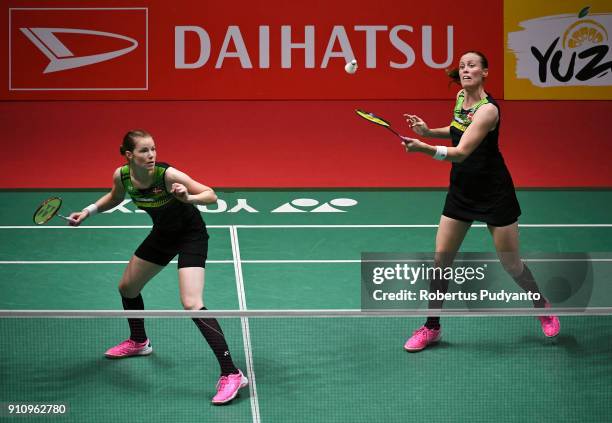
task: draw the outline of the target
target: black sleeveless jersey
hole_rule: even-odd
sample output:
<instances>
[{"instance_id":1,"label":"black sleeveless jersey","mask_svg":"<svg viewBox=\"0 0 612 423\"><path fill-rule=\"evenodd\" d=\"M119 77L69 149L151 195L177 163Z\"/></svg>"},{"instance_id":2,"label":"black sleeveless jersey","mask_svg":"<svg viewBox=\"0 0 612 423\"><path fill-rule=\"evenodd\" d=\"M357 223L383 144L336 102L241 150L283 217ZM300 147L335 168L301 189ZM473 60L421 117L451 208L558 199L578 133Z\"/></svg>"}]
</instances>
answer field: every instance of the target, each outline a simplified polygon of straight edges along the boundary
<instances>
[{"instance_id":1,"label":"black sleeveless jersey","mask_svg":"<svg viewBox=\"0 0 612 423\"><path fill-rule=\"evenodd\" d=\"M497 102L489 95L467 110L463 108L465 96L463 90L458 95L450 128L452 143L455 147L459 144L464 133L472 122L474 115L479 108L486 104L492 104L498 109L499 119L494 129L488 133L475 150L462 163L452 163L449 189L446 208L456 215L469 220L476 220L488 222L497 222L515 219L521 214L520 209L516 196L512 179L499 149L498 141L501 116Z\"/></svg>"},{"instance_id":2,"label":"black sleeveless jersey","mask_svg":"<svg viewBox=\"0 0 612 423\"><path fill-rule=\"evenodd\" d=\"M476 149L461 163L453 163L452 165L454 172L462 172L497 173L502 172L506 167L498 145L499 129L501 118L501 114L497 102L490 96L488 96L467 110L463 108L463 102L465 97L462 90L458 97L454 110L453 119L450 126L451 137L453 146L457 147L463 134L467 129L471 123L474 115L479 108L486 104L493 104L498 110L498 114L499 118L495 128L488 133Z\"/></svg>"},{"instance_id":3,"label":"black sleeveless jersey","mask_svg":"<svg viewBox=\"0 0 612 423\"><path fill-rule=\"evenodd\" d=\"M124 165L120 170L122 184L125 190L131 198L134 204L140 209L148 213L152 219L155 230L166 233L191 231L192 230L201 230L205 228L204 222L197 208L191 204L184 203L178 200L166 189L165 178L165 174L170 165L161 162L155 164L153 182L150 187L143 189L139 189L134 186L131 179L129 165Z\"/></svg>"}]
</instances>

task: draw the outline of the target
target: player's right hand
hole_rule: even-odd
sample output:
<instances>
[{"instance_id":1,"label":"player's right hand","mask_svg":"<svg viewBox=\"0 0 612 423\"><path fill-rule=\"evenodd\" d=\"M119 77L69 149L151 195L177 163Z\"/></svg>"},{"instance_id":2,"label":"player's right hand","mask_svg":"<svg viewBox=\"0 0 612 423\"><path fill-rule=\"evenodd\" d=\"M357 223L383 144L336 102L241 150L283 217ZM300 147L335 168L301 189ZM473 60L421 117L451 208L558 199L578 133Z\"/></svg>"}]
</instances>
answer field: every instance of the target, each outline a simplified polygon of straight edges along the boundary
<instances>
[{"instance_id":1,"label":"player's right hand","mask_svg":"<svg viewBox=\"0 0 612 423\"><path fill-rule=\"evenodd\" d=\"M90 214L86 211L83 211L79 212L74 212L70 214L69 218L68 222L67 220L68 225L76 227L80 225L89 215Z\"/></svg>"},{"instance_id":2,"label":"player's right hand","mask_svg":"<svg viewBox=\"0 0 612 423\"><path fill-rule=\"evenodd\" d=\"M419 135L423 136L427 136L429 129L426 123L419 117L415 115L403 114L410 127L413 131Z\"/></svg>"},{"instance_id":3,"label":"player's right hand","mask_svg":"<svg viewBox=\"0 0 612 423\"><path fill-rule=\"evenodd\" d=\"M421 152L423 151L426 144L421 141L417 139L402 136L402 144L404 148L407 153L417 152Z\"/></svg>"}]
</instances>

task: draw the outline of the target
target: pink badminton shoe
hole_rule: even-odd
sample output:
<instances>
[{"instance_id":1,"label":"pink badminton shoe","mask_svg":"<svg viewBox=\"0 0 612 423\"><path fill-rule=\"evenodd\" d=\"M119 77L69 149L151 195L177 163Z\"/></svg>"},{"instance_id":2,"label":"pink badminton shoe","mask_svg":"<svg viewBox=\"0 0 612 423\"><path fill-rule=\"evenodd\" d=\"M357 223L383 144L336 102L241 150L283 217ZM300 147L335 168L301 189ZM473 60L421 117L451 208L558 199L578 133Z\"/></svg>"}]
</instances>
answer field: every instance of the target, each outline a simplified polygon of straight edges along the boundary
<instances>
[{"instance_id":1,"label":"pink badminton shoe","mask_svg":"<svg viewBox=\"0 0 612 423\"><path fill-rule=\"evenodd\" d=\"M423 350L425 348L430 344L435 343L441 338L441 329L429 329L424 326L415 331L411 337L407 340L404 346L404 349L410 352L414 352Z\"/></svg>"},{"instance_id":2,"label":"pink badminton shoe","mask_svg":"<svg viewBox=\"0 0 612 423\"><path fill-rule=\"evenodd\" d=\"M221 376L216 386L217 392L215 396L211 399L213 404L224 404L233 400L237 395L240 389L248 385L248 380L239 369L238 374L232 374L225 376Z\"/></svg>"},{"instance_id":3,"label":"pink badminton shoe","mask_svg":"<svg viewBox=\"0 0 612 423\"><path fill-rule=\"evenodd\" d=\"M130 339L128 339L109 349L105 352L105 356L109 358L123 358L133 356L143 356L151 354L153 350L148 339L141 343L139 343Z\"/></svg>"},{"instance_id":4,"label":"pink badminton shoe","mask_svg":"<svg viewBox=\"0 0 612 423\"><path fill-rule=\"evenodd\" d=\"M537 317L540 322L542 330L545 336L549 337L553 337L557 336L560 331L560 322L557 316L551 315L547 316L539 316ZM549 308L552 306L547 302L544 308Z\"/></svg>"}]
</instances>

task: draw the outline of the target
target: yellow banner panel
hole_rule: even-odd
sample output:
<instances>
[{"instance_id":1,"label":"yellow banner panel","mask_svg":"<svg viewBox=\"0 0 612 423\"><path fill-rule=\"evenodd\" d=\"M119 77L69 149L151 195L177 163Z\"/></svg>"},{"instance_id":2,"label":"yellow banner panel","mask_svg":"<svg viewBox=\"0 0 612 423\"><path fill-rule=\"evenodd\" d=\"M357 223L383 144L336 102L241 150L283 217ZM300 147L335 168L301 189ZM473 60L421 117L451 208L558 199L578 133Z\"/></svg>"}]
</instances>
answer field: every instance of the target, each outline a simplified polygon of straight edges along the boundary
<instances>
[{"instance_id":1,"label":"yellow banner panel","mask_svg":"<svg viewBox=\"0 0 612 423\"><path fill-rule=\"evenodd\" d=\"M504 1L505 67L504 93L507 99L612 99L612 3L608 0L593 0L587 5L582 1L569 0L560 2L524 0Z\"/></svg>"}]
</instances>

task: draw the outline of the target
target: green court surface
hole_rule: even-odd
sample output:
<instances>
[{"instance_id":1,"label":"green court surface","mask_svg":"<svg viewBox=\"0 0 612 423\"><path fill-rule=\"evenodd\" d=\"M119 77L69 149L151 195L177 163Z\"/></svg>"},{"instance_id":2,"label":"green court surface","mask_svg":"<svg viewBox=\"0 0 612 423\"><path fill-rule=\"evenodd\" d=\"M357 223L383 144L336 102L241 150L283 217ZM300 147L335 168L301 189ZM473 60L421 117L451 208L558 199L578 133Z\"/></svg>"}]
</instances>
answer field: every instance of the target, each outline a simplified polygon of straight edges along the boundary
<instances>
[{"instance_id":1,"label":"green court surface","mask_svg":"<svg viewBox=\"0 0 612 423\"><path fill-rule=\"evenodd\" d=\"M213 355L189 318L148 318L147 329L155 351L152 356L113 361L103 358L105 349L128 336L124 318L0 318L0 403L66 403L70 408L65 416L12 417L0 410L0 421L133 422L571 422L603 422L612 419L612 315L561 316L561 333L556 339L545 339L534 316L443 317L444 336L438 346L410 355L401 348L406 339L423 321L423 317L223 317L220 321L236 361L253 382L231 405L216 408L210 404L219 370ZM359 310L361 252L431 252L445 192L433 190L330 191L251 190L218 192L221 201L203 212L211 236L206 274L205 304L212 310ZM149 231L150 219L127 203L113 212L97 215L78 228L68 228L58 217L42 228L33 226L31 216L38 203L51 194L61 195L65 202L64 213L77 210L99 198L100 191L40 192L0 192L5 207L0 210L0 310L122 310L116 284L130 255ZM517 192L524 213L520 220L523 252L612 252L612 191L559 191L531 190ZM180 310L175 263L170 265L146 286L143 296L147 310ZM472 252L494 252L490 236L483 224L472 227L461 250ZM508 277L508 290L516 289Z\"/></svg>"}]
</instances>

